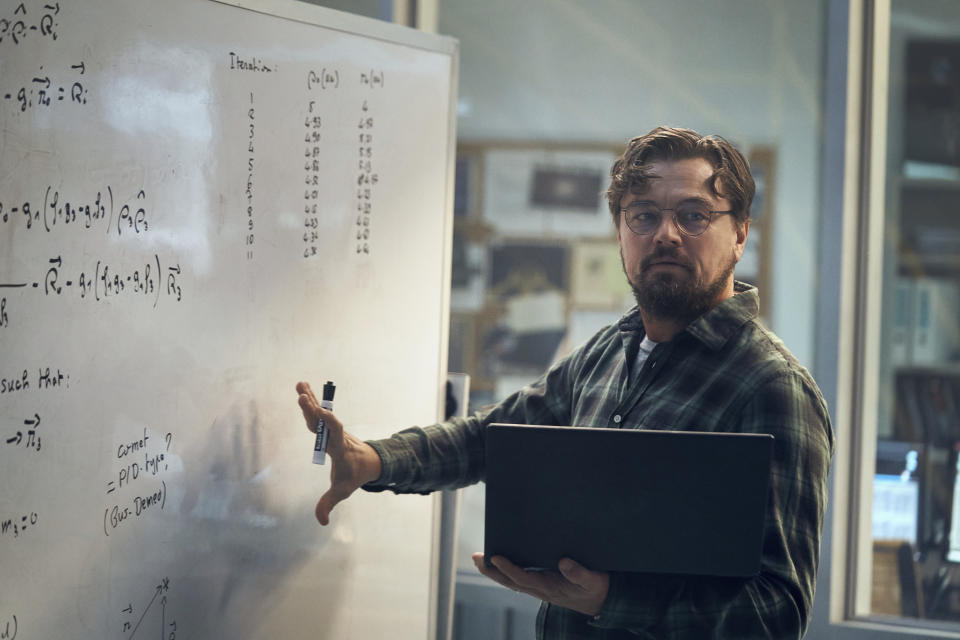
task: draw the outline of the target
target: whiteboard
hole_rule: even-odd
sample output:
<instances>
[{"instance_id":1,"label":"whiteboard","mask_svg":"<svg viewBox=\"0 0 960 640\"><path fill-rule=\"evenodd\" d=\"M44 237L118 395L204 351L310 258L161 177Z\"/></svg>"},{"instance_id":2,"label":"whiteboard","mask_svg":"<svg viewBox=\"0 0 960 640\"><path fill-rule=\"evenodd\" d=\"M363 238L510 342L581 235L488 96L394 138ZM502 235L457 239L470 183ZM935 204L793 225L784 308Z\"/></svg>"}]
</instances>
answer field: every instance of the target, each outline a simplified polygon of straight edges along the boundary
<instances>
[{"instance_id":1,"label":"whiteboard","mask_svg":"<svg viewBox=\"0 0 960 640\"><path fill-rule=\"evenodd\" d=\"M244 7L204 0L0 0L0 637L24 640L59 638L425 638L433 634L435 499L359 493L336 509L331 527L321 528L313 518L314 503L329 485L329 466L312 465L313 436L305 429L294 391L295 381L336 382L335 413L361 438L383 438L400 427L437 421L445 379L457 54L456 41L294 2L243 2Z\"/></svg>"}]
</instances>

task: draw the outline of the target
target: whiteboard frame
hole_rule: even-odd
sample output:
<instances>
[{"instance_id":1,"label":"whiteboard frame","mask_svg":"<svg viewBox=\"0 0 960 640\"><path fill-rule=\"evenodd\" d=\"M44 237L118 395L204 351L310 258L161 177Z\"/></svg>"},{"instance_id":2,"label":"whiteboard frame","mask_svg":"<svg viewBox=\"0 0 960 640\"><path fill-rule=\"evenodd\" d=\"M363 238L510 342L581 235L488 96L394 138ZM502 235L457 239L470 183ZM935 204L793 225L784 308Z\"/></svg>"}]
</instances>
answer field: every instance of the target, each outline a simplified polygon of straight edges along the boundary
<instances>
[{"instance_id":1,"label":"whiteboard frame","mask_svg":"<svg viewBox=\"0 0 960 640\"><path fill-rule=\"evenodd\" d=\"M312 4L301 0L209 0L261 13L375 39L391 43L450 55L454 61L451 83L453 90L452 97L456 97L456 87L459 69L459 41L453 37L424 32L404 26ZM455 133L456 114L454 109L452 119Z\"/></svg>"}]
</instances>

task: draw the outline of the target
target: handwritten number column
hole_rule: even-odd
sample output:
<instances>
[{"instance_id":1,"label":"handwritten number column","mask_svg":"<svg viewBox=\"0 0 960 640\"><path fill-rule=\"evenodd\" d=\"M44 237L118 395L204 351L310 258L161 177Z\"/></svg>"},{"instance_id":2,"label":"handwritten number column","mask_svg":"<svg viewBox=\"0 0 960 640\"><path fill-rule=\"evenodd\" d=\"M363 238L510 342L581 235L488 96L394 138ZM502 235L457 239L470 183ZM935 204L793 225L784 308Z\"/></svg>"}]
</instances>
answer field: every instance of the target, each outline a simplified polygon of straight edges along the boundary
<instances>
[{"instance_id":1,"label":"handwritten number column","mask_svg":"<svg viewBox=\"0 0 960 640\"><path fill-rule=\"evenodd\" d=\"M304 246L303 257L308 258L318 255L319 229L318 207L320 192L320 161L323 121L317 100L309 100L305 123L305 162L304 166L305 178L304 232L303 237ZM306 80L308 92L335 90L340 86L340 73L335 67L308 71Z\"/></svg>"},{"instance_id":2,"label":"handwritten number column","mask_svg":"<svg viewBox=\"0 0 960 640\"><path fill-rule=\"evenodd\" d=\"M364 99L361 106L361 113L358 126L358 155L356 239L356 254L369 255L371 242L371 221L373 210L374 188L378 181L378 174L374 172L374 143L375 119L372 107L373 100L370 98ZM383 86L383 73L371 70L360 74L361 88L370 91Z\"/></svg>"},{"instance_id":3,"label":"handwritten number column","mask_svg":"<svg viewBox=\"0 0 960 640\"><path fill-rule=\"evenodd\" d=\"M320 167L320 149L322 122L321 116L315 112L317 109L315 101L310 101L308 108L308 114L305 121L306 132L305 139L306 146L305 157L305 212L304 225L305 229L303 237L304 247L304 259L318 254L317 243L319 239L318 222L318 210Z\"/></svg>"},{"instance_id":4,"label":"handwritten number column","mask_svg":"<svg viewBox=\"0 0 960 640\"><path fill-rule=\"evenodd\" d=\"M255 140L255 120L254 93L250 92L250 106L248 110L248 125L249 129L247 150L248 154L247 169L248 173L245 193L247 205L246 209L247 219L247 233L245 237L246 255L246 260L252 260L254 255L254 208L253 204L254 194Z\"/></svg>"}]
</instances>

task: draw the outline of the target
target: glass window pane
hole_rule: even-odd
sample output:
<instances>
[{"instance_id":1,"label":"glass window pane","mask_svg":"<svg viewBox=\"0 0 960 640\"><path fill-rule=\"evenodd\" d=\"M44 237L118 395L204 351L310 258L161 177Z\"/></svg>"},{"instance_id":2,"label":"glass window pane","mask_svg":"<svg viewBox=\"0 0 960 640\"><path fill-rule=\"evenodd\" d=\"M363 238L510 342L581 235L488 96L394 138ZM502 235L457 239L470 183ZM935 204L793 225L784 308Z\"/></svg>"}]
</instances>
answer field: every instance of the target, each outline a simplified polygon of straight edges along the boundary
<instances>
[{"instance_id":1,"label":"glass window pane","mask_svg":"<svg viewBox=\"0 0 960 640\"><path fill-rule=\"evenodd\" d=\"M887 165L878 422L873 484L871 614L960 622L960 493L957 489L960 442L960 2L895 0L891 4L890 24Z\"/></svg>"}]
</instances>

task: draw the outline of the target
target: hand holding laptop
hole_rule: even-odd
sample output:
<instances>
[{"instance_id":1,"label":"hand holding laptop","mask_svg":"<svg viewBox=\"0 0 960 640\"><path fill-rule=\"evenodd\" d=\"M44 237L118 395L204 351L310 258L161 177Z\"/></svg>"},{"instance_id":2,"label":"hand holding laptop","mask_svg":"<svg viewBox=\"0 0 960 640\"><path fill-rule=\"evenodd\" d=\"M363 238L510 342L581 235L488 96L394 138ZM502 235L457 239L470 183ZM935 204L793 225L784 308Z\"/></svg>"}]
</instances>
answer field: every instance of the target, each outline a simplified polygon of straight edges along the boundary
<instances>
[{"instance_id":1,"label":"hand holding laptop","mask_svg":"<svg viewBox=\"0 0 960 640\"><path fill-rule=\"evenodd\" d=\"M484 563L484 553L473 553L472 558L480 573L500 584L513 590L525 593L545 601L589 615L596 615L600 610L608 594L610 577L608 573L592 571L568 558L562 558L558 564L559 572L551 571L533 571L522 569L502 556L495 556L491 559L492 567Z\"/></svg>"}]
</instances>

